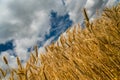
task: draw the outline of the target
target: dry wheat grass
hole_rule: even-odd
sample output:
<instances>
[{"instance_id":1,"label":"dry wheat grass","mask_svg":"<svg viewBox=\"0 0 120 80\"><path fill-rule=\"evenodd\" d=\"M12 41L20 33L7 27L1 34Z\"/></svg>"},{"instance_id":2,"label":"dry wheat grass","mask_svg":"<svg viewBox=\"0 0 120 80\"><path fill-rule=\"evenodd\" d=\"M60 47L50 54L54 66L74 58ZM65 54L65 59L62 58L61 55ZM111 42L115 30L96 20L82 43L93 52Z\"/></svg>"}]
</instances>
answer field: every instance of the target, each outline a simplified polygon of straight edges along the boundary
<instances>
[{"instance_id":1,"label":"dry wheat grass","mask_svg":"<svg viewBox=\"0 0 120 80\"><path fill-rule=\"evenodd\" d=\"M42 56L38 57L38 51L36 46L35 49L35 53L32 53L25 67L23 67L18 57L17 56L18 69L13 69L9 70L11 74L10 75L9 80L120 80L120 4L110 9L109 8L105 8L101 18L95 20L94 22L90 23L85 10L84 8L84 12L86 20L86 29L82 30L79 24L66 31L66 33L67 37L66 37L62 35L60 36L60 40L46 47L46 53L40 55ZM0 68L0 71L2 74L0 78L5 78L6 74L6 72ZM7 59L3 56L4 62L8 65ZM40 65L37 64L40 62Z\"/></svg>"}]
</instances>

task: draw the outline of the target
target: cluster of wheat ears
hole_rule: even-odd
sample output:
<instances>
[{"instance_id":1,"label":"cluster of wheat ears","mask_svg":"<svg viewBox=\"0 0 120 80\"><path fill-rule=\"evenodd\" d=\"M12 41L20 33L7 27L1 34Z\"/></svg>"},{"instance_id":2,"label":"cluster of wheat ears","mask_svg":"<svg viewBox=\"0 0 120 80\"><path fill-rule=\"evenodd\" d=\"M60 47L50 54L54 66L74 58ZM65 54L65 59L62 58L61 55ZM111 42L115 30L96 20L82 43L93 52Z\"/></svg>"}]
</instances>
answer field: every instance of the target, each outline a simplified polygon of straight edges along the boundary
<instances>
[{"instance_id":1,"label":"cluster of wheat ears","mask_svg":"<svg viewBox=\"0 0 120 80\"><path fill-rule=\"evenodd\" d=\"M112 8L105 8L101 17L97 19L90 23L87 15L85 9L84 10L86 28L82 30L79 24L66 31L66 35L61 35L58 41L46 47L46 51L45 53L38 56L38 51L36 46L34 53L31 53L30 59L26 62L26 66L22 66L22 65L18 57L16 58L18 66L17 69L10 68L7 60L5 56L3 58L4 62L8 67L7 71L0 68L0 78L4 80L4 79L9 80L120 80L120 4ZM6 79L6 77L9 73L9 75Z\"/></svg>"}]
</instances>

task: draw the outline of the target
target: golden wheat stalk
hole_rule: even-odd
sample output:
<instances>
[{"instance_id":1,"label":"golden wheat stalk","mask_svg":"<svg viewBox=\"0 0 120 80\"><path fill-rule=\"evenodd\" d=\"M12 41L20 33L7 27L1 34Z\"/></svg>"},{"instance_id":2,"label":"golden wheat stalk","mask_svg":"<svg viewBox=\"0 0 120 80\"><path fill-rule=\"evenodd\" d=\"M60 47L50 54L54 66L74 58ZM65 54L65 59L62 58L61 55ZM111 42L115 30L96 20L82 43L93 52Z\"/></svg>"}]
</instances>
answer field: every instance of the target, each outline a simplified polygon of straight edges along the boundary
<instances>
[{"instance_id":1,"label":"golden wheat stalk","mask_svg":"<svg viewBox=\"0 0 120 80\"><path fill-rule=\"evenodd\" d=\"M19 57L17 57L17 63L19 67L20 70L22 70L22 65L20 61Z\"/></svg>"}]
</instances>

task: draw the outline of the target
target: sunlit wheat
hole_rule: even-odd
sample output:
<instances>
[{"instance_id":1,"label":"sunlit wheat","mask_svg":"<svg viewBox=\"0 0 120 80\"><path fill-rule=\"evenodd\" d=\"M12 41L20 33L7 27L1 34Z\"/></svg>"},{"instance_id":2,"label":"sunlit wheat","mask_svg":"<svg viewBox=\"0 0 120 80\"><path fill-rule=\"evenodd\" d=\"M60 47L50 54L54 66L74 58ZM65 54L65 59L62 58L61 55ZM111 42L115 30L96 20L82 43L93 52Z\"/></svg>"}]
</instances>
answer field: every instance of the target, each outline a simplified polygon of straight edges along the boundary
<instances>
[{"instance_id":1,"label":"sunlit wheat","mask_svg":"<svg viewBox=\"0 0 120 80\"><path fill-rule=\"evenodd\" d=\"M59 40L46 47L45 46L46 51L45 53L40 55L40 58L38 55L38 48L39 47L35 46L34 53L31 53L30 59L26 62L26 66L22 66L22 63L21 63L19 58L17 57L18 68L9 70L10 72L9 80L120 80L120 4L112 8L105 8L103 13L101 17L97 19L90 23L87 14L86 10L84 8L84 14L86 22L86 28L82 29L79 24L74 26L66 31L66 35L65 37L62 33ZM0 68L0 73L1 71L0 78L4 80L7 75L6 74L6 70L4 70ZM9 64L6 58L7 57L3 57L4 62L8 65ZM40 65L37 64L39 63Z\"/></svg>"}]
</instances>

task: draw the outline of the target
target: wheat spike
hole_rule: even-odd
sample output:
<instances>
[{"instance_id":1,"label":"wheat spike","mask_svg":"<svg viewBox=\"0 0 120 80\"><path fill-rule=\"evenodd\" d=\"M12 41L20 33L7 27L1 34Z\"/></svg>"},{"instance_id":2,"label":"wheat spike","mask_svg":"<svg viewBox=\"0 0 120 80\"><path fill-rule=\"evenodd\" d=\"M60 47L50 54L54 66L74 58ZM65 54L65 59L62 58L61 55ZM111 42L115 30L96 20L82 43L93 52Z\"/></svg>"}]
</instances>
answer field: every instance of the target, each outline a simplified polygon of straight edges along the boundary
<instances>
[{"instance_id":1,"label":"wheat spike","mask_svg":"<svg viewBox=\"0 0 120 80\"><path fill-rule=\"evenodd\" d=\"M6 57L4 56L3 55L3 59L6 65L7 64L8 66L8 61Z\"/></svg>"},{"instance_id":2,"label":"wheat spike","mask_svg":"<svg viewBox=\"0 0 120 80\"><path fill-rule=\"evenodd\" d=\"M22 65L19 58L17 56L17 63L20 69L22 69Z\"/></svg>"},{"instance_id":3,"label":"wheat spike","mask_svg":"<svg viewBox=\"0 0 120 80\"><path fill-rule=\"evenodd\" d=\"M86 21L89 22L89 18L86 11L86 8L83 9L84 16Z\"/></svg>"},{"instance_id":4,"label":"wheat spike","mask_svg":"<svg viewBox=\"0 0 120 80\"><path fill-rule=\"evenodd\" d=\"M38 57L38 46L35 46L34 49L36 53L36 57Z\"/></svg>"},{"instance_id":5,"label":"wheat spike","mask_svg":"<svg viewBox=\"0 0 120 80\"><path fill-rule=\"evenodd\" d=\"M6 75L6 71L5 73L4 70L0 68L0 72L1 72L4 78L5 78Z\"/></svg>"}]
</instances>

